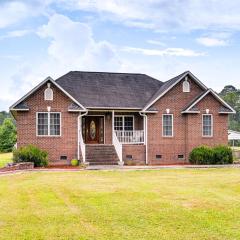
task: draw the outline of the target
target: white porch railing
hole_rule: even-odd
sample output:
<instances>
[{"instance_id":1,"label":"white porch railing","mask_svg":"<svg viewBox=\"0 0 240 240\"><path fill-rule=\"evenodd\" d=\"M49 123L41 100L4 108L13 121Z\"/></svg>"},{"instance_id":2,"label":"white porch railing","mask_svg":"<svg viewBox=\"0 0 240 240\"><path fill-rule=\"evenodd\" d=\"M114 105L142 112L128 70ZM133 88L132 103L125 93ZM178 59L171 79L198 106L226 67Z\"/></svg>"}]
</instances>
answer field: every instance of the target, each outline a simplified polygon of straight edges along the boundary
<instances>
[{"instance_id":1,"label":"white porch railing","mask_svg":"<svg viewBox=\"0 0 240 240\"><path fill-rule=\"evenodd\" d=\"M83 163L85 163L86 157L86 146L83 140L82 133L80 130L79 135L79 142L81 150L83 161Z\"/></svg>"},{"instance_id":2,"label":"white porch railing","mask_svg":"<svg viewBox=\"0 0 240 240\"><path fill-rule=\"evenodd\" d=\"M117 137L120 143L125 144L130 144L128 143L136 144L140 144L144 143L144 130L134 130L132 131L115 131Z\"/></svg>"},{"instance_id":3,"label":"white porch railing","mask_svg":"<svg viewBox=\"0 0 240 240\"><path fill-rule=\"evenodd\" d=\"M113 144L115 148L117 154L120 162L122 163L123 159L122 158L122 145L119 141L116 135L116 133L114 133L113 136Z\"/></svg>"}]
</instances>

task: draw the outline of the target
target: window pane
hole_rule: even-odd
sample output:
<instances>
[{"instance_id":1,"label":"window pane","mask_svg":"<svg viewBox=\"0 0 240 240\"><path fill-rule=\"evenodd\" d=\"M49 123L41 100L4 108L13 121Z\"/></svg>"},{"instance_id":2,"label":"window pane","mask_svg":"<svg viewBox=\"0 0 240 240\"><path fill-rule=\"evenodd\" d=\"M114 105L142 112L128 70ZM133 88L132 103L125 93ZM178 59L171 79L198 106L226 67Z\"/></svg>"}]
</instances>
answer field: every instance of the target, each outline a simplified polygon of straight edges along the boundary
<instances>
[{"instance_id":1,"label":"window pane","mask_svg":"<svg viewBox=\"0 0 240 240\"><path fill-rule=\"evenodd\" d=\"M50 135L52 136L56 136L60 135L60 113L50 113Z\"/></svg>"},{"instance_id":2,"label":"window pane","mask_svg":"<svg viewBox=\"0 0 240 240\"><path fill-rule=\"evenodd\" d=\"M172 120L173 116L172 115L168 115L167 114L163 115L163 136L171 136L173 135L173 131Z\"/></svg>"},{"instance_id":3,"label":"window pane","mask_svg":"<svg viewBox=\"0 0 240 240\"><path fill-rule=\"evenodd\" d=\"M130 117L124 117L124 130L127 131L132 131L133 129L133 117L132 116Z\"/></svg>"},{"instance_id":4,"label":"window pane","mask_svg":"<svg viewBox=\"0 0 240 240\"><path fill-rule=\"evenodd\" d=\"M117 116L119 117L114 117L114 128L115 130L119 130L119 131L123 130L123 117L121 116Z\"/></svg>"},{"instance_id":5,"label":"window pane","mask_svg":"<svg viewBox=\"0 0 240 240\"><path fill-rule=\"evenodd\" d=\"M203 136L212 136L212 115L203 115Z\"/></svg>"},{"instance_id":6,"label":"window pane","mask_svg":"<svg viewBox=\"0 0 240 240\"><path fill-rule=\"evenodd\" d=\"M38 135L48 135L48 114L46 113L38 113L38 127L37 125L38 129Z\"/></svg>"}]
</instances>

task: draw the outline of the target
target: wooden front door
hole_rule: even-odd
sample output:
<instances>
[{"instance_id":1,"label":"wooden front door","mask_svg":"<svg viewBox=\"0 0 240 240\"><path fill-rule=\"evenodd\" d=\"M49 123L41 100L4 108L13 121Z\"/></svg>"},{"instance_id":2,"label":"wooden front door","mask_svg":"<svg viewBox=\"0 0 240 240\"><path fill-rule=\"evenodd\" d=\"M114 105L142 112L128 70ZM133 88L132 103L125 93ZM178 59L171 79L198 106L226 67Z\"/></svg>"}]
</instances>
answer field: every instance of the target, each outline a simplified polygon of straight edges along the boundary
<instances>
[{"instance_id":1,"label":"wooden front door","mask_svg":"<svg viewBox=\"0 0 240 240\"><path fill-rule=\"evenodd\" d=\"M85 119L85 140L86 144L93 144L104 143L104 118L100 116L87 116Z\"/></svg>"}]
</instances>

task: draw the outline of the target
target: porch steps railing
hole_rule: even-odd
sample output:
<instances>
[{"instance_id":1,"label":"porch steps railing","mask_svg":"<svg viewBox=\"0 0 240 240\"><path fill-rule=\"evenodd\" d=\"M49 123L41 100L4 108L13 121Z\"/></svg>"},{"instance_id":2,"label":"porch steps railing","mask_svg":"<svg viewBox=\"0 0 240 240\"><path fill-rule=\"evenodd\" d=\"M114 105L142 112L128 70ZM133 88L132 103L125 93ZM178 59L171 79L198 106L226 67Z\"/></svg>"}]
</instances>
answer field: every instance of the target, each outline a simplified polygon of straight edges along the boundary
<instances>
[{"instance_id":1,"label":"porch steps railing","mask_svg":"<svg viewBox=\"0 0 240 240\"><path fill-rule=\"evenodd\" d=\"M121 163L123 162L122 155L122 145L117 137L116 133L117 132L113 133L113 144L114 146L119 159L120 164Z\"/></svg>"},{"instance_id":2,"label":"porch steps railing","mask_svg":"<svg viewBox=\"0 0 240 240\"><path fill-rule=\"evenodd\" d=\"M86 161L86 145L83 140L82 133L80 130L79 138L79 142L81 150L83 163L87 162Z\"/></svg>"}]
</instances>

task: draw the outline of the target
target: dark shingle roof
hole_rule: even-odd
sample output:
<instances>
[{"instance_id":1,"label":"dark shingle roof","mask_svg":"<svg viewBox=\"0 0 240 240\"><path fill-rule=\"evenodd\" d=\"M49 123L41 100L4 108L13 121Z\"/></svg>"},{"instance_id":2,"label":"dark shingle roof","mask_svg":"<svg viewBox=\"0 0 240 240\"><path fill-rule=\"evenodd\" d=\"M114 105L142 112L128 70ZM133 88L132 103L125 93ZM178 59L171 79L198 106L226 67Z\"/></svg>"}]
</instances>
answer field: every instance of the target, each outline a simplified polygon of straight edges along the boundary
<instances>
[{"instance_id":1,"label":"dark shingle roof","mask_svg":"<svg viewBox=\"0 0 240 240\"><path fill-rule=\"evenodd\" d=\"M23 102L19 103L19 104L15 106L15 110L16 109L28 110L29 108L25 102Z\"/></svg>"},{"instance_id":2,"label":"dark shingle roof","mask_svg":"<svg viewBox=\"0 0 240 240\"><path fill-rule=\"evenodd\" d=\"M71 103L68 108L68 111L79 111L84 109L75 103Z\"/></svg>"},{"instance_id":3,"label":"dark shingle roof","mask_svg":"<svg viewBox=\"0 0 240 240\"><path fill-rule=\"evenodd\" d=\"M56 81L61 87L75 98L79 102L86 108L96 108L100 107L105 108L135 108L142 109L151 98L154 94L163 84L162 82L144 74L120 73L96 72L92 72L72 71L57 79Z\"/></svg>"}]
</instances>

